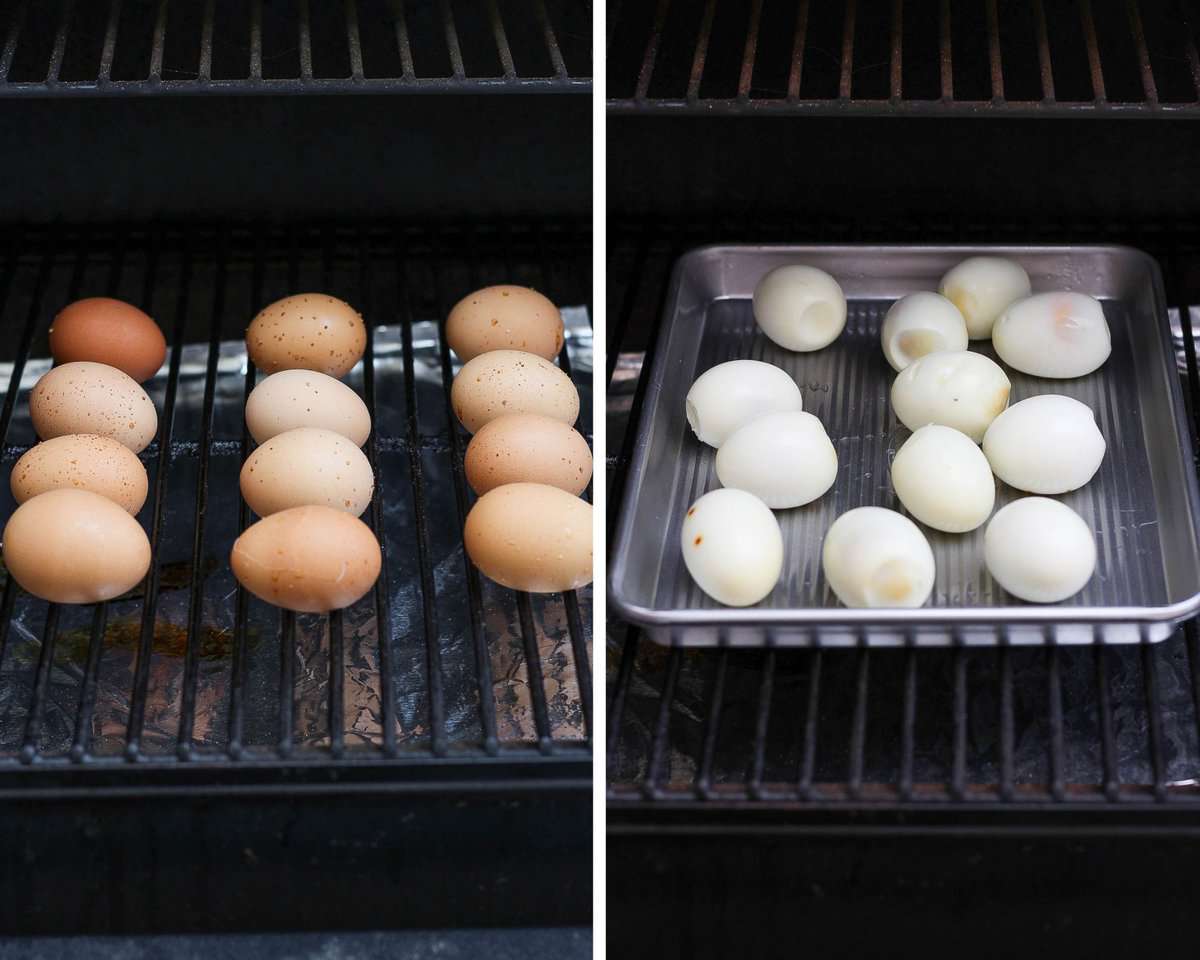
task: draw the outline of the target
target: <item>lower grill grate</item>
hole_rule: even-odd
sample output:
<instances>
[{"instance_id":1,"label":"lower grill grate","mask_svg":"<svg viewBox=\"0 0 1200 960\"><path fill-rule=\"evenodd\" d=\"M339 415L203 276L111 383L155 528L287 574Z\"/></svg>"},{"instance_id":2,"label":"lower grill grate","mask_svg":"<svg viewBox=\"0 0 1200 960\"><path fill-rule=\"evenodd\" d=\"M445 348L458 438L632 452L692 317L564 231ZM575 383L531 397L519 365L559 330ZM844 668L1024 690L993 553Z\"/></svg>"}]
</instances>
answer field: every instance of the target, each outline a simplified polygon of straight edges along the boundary
<instances>
[{"instance_id":1,"label":"lower grill grate","mask_svg":"<svg viewBox=\"0 0 1200 960\"><path fill-rule=\"evenodd\" d=\"M506 280L538 287L568 309L568 343L560 359L582 391L582 423L590 423L590 236L575 223L510 223L442 227L306 225L284 228L236 225L52 228L9 231L0 263L0 327L7 332L0 356L7 388L0 416L4 471L36 440L28 419L27 392L47 364L46 330L59 307L78 296L108 294L140 304L159 320L172 346L168 372L146 385L161 415L159 438L141 455L150 475L151 495L141 514L156 552L148 584L97 608L47 605L6 580L0 605L0 792L38 786L170 784L354 778L450 778L498 782L526 777L585 783L590 770L590 589L557 596L518 595L481 578L462 553L461 524L471 501L460 462L467 439L450 412L448 389L455 369L437 323L456 299L477 286ZM363 362L347 380L367 401L375 427L366 449L376 474L376 497L364 518L381 538L385 568L374 592L329 617L281 612L239 589L226 562L232 541L252 520L237 490L237 475L250 447L241 412L255 378L240 339L251 316L266 302L303 289L326 291L359 307L372 330ZM5 515L14 507L5 483Z\"/></svg>"},{"instance_id":2,"label":"lower grill grate","mask_svg":"<svg viewBox=\"0 0 1200 960\"><path fill-rule=\"evenodd\" d=\"M1162 644L1127 647L970 649L694 651L660 648L628 624L610 623L607 638L609 716L607 736L610 815L617 819L668 807L699 811L727 802L810 811L870 807L877 809L1016 807L1200 802L1200 630L1194 620ZM867 242L1126 243L1152 252L1164 269L1184 390L1193 431L1200 400L1193 320L1200 297L1200 232L1191 224L971 224L940 221L925 223L614 223L609 248L609 447L610 526L616 518L643 391L641 373L649 364L672 263L683 251L710 242Z\"/></svg>"}]
</instances>

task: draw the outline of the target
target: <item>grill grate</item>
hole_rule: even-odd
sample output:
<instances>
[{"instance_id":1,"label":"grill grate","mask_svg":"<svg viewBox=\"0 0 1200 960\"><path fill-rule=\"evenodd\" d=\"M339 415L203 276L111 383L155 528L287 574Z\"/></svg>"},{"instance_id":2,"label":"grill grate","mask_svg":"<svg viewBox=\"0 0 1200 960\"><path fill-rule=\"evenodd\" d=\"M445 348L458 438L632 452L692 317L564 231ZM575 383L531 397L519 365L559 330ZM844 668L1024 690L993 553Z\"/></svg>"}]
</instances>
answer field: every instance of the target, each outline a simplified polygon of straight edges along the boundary
<instances>
[{"instance_id":1,"label":"grill grate","mask_svg":"<svg viewBox=\"0 0 1200 960\"><path fill-rule=\"evenodd\" d=\"M608 630L609 720L607 734L610 816L616 819L680 806L697 814L715 805L749 802L801 812L856 808L903 811L934 804L938 809L1066 807L1200 802L1200 629L1194 620L1161 645L979 649L960 646L946 650L830 650L697 651L659 648L632 626L612 622ZM954 242L1125 242L1153 253L1164 268L1189 416L1195 430L1200 388L1192 320L1200 294L1200 229L1180 225L1060 224L1050 223L974 226L964 223L907 221L902 224L614 223L609 250L609 299L617 308L610 326L608 416L612 455L607 466L611 503L619 504L643 390L642 370L649 364L672 263L682 252L708 242Z\"/></svg>"},{"instance_id":2,"label":"grill grate","mask_svg":"<svg viewBox=\"0 0 1200 960\"><path fill-rule=\"evenodd\" d=\"M641 4L610 0L608 11L608 108L612 113L870 115L1152 115L1200 112L1200 57L1197 53L1197 18L1189 1L1139 0L1094 5L1088 0L1004 4L991 0L853 0L827 4L798 0L754 0L750 4L712 0L664 0Z\"/></svg>"},{"instance_id":3,"label":"grill grate","mask_svg":"<svg viewBox=\"0 0 1200 960\"><path fill-rule=\"evenodd\" d=\"M156 551L147 585L95 608L51 606L26 595L6 578L0 613L0 793L37 786L221 783L314 777L346 780L473 779L493 784L528 777L585 785L590 773L590 589L551 597L517 595L482 579L464 557L459 530L471 500L462 472L463 436L448 407L453 364L437 323L451 302L477 285L508 279L540 288L568 309L568 343L560 359L582 390L584 424L590 415L589 234L580 224L539 222L429 227L398 225L57 227L10 230L0 264L0 325L10 333L0 355L9 370L0 421L5 470L33 442L26 393L46 366L46 329L59 306L79 296L107 293L141 304L160 320L172 346L168 371L147 385L160 413L160 435L142 455L151 477L151 497L141 515ZM385 569L372 595L328 617L280 612L240 590L227 567L228 548L251 518L237 491L237 475L250 447L241 412L255 378L240 338L248 319L264 303L300 289L323 289L360 307L371 329L364 361L347 380L367 401L375 427L367 448L378 486L367 520L380 537Z\"/></svg>"},{"instance_id":4,"label":"grill grate","mask_svg":"<svg viewBox=\"0 0 1200 960\"><path fill-rule=\"evenodd\" d=\"M0 96L33 96L378 92L586 92L590 89L591 6L578 0L485 0L347 0L343 3L305 0L112 0L100 2L4 0L0 7Z\"/></svg>"}]
</instances>

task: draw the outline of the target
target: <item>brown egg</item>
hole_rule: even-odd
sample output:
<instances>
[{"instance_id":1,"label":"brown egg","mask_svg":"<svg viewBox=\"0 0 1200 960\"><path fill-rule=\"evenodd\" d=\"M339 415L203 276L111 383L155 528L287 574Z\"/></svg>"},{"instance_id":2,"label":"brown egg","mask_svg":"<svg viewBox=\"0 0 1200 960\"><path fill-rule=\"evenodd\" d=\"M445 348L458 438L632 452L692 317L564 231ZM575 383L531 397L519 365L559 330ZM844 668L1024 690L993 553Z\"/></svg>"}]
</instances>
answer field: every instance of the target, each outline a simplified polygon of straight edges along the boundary
<instances>
[{"instance_id":1,"label":"brown egg","mask_svg":"<svg viewBox=\"0 0 1200 960\"><path fill-rule=\"evenodd\" d=\"M529 352L549 360L557 357L563 345L563 320L557 307L543 295L529 288L511 285L499 285L481 289L465 297L454 306L447 317L446 334L449 345L464 363L483 353L500 349L511 349Z\"/></svg>"},{"instance_id":2,"label":"brown egg","mask_svg":"<svg viewBox=\"0 0 1200 960\"><path fill-rule=\"evenodd\" d=\"M592 581L592 505L556 487L532 483L515 483L495 488L481 497L468 514L464 531L464 543L468 554L477 567L490 578L507 587L528 592L558 592L582 587Z\"/></svg>"},{"instance_id":3,"label":"brown egg","mask_svg":"<svg viewBox=\"0 0 1200 960\"><path fill-rule=\"evenodd\" d=\"M137 454L149 444L157 432L157 414L153 403L142 387L126 374L112 366L91 362L73 362L54 367L40 378L31 391L29 401L31 419L38 436L44 440L69 434L96 434L113 438Z\"/></svg>"},{"instance_id":4,"label":"brown egg","mask_svg":"<svg viewBox=\"0 0 1200 960\"><path fill-rule=\"evenodd\" d=\"M19 504L53 489L82 489L96 493L114 502L135 516L145 503L148 490L148 480L145 468L137 456L131 450L112 438L90 434L69 434L43 441L26 452L14 465L10 478L13 496Z\"/></svg>"},{"instance_id":5,"label":"brown egg","mask_svg":"<svg viewBox=\"0 0 1200 960\"><path fill-rule=\"evenodd\" d=\"M298 612L324 612L349 606L365 595L373 586L381 570L381 552L374 534L363 522L342 511L316 505L297 507L272 514L249 527L234 543L230 560L235 577L249 591L264 601Z\"/></svg>"},{"instance_id":6,"label":"brown egg","mask_svg":"<svg viewBox=\"0 0 1200 960\"><path fill-rule=\"evenodd\" d=\"M350 439L360 447L367 441L371 428L371 420L367 406L354 390L342 382L324 374L308 370L286 370L269 376L256 385L245 403L245 418L249 431L257 443L262 444L272 437L292 429L306 426L332 430Z\"/></svg>"},{"instance_id":7,"label":"brown egg","mask_svg":"<svg viewBox=\"0 0 1200 960\"><path fill-rule=\"evenodd\" d=\"M536 414L509 414L490 421L473 436L467 448L464 463L467 480L476 493L481 495L499 486L519 482L542 483L557 487L573 495L578 495L586 488L592 473L592 455L584 436L562 421Z\"/></svg>"},{"instance_id":8,"label":"brown egg","mask_svg":"<svg viewBox=\"0 0 1200 960\"><path fill-rule=\"evenodd\" d=\"M255 513L265 516L294 507L310 504L318 504L345 511L356 517L364 512L373 494L374 476L368 459L352 441L334 431L314 428L298 428L277 435L258 448L247 458L240 475L240 489L245 500Z\"/></svg>"},{"instance_id":9,"label":"brown egg","mask_svg":"<svg viewBox=\"0 0 1200 960\"><path fill-rule=\"evenodd\" d=\"M163 365L166 354L166 340L160 328L146 313L129 303L106 297L93 297L77 301L64 308L55 318L49 332L49 346L55 361L60 364L78 361L93 361L117 368L139 383L150 379Z\"/></svg>"},{"instance_id":10,"label":"brown egg","mask_svg":"<svg viewBox=\"0 0 1200 960\"><path fill-rule=\"evenodd\" d=\"M141 525L113 501L87 490L59 489L37 495L17 508L3 531L3 554L8 571L29 594L57 603L91 603L112 599L135 587L147 573L151 558L150 544Z\"/></svg>"},{"instance_id":11,"label":"brown egg","mask_svg":"<svg viewBox=\"0 0 1200 960\"><path fill-rule=\"evenodd\" d=\"M345 302L326 294L306 293L286 297L267 306L253 319L246 332L247 353L257 368L269 374L288 369L311 369L339 379L349 372L362 356L366 346L366 330L361 315Z\"/></svg>"},{"instance_id":12,"label":"brown egg","mask_svg":"<svg viewBox=\"0 0 1200 960\"><path fill-rule=\"evenodd\" d=\"M466 363L453 381L451 395L453 410L465 428L472 434L497 417L513 413L534 413L550 417L570 425L579 417L579 394L568 376L557 366L543 358L522 351L498 350L481 355Z\"/></svg>"}]
</instances>

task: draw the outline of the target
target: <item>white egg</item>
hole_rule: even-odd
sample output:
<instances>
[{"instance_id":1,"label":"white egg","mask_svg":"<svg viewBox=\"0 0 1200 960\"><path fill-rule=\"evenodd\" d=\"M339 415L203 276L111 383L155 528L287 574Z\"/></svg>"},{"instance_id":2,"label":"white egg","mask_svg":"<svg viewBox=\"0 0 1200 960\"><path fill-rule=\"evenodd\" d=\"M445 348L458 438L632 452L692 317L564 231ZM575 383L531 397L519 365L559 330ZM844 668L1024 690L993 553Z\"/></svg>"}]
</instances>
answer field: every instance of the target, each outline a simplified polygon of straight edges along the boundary
<instances>
[{"instance_id":1,"label":"white egg","mask_svg":"<svg viewBox=\"0 0 1200 960\"><path fill-rule=\"evenodd\" d=\"M999 415L988 429L983 440L983 450L996 476L1017 489L1039 494L1059 494L1077 489L1090 481L1100 466L1106 452L1106 443L1096 424L1093 412L1086 404L1072 398L1056 395L1040 395L1020 401Z\"/></svg>"},{"instance_id":2,"label":"white egg","mask_svg":"<svg viewBox=\"0 0 1200 960\"><path fill-rule=\"evenodd\" d=\"M888 309L881 331L882 347L889 364L899 373L922 356L935 352L967 350L968 342L966 323L959 309L945 297L927 290L904 296Z\"/></svg>"},{"instance_id":3,"label":"white egg","mask_svg":"<svg viewBox=\"0 0 1200 960\"><path fill-rule=\"evenodd\" d=\"M734 360L719 364L706 371L694 382L686 397L686 415L691 428L702 442L718 448L740 426L768 413L802 410L803 401L800 389L790 375L777 366L756 360Z\"/></svg>"},{"instance_id":4,"label":"white egg","mask_svg":"<svg viewBox=\"0 0 1200 960\"><path fill-rule=\"evenodd\" d=\"M984 539L986 565L993 578L1008 592L1024 600L1037 603L1054 603L1070 597L1083 588L1093 574L1096 560L1096 548L1092 532L1078 514L1060 501L1042 497L1027 497L1012 502L998 511L987 527Z\"/></svg>"},{"instance_id":5,"label":"white egg","mask_svg":"<svg viewBox=\"0 0 1200 960\"><path fill-rule=\"evenodd\" d=\"M908 518L894 511L877 507L862 507L846 512L837 518L826 533L822 551L822 561L826 580L841 602L849 607L920 607L928 600L935 581L935 562L929 543L919 528Z\"/></svg>"},{"instance_id":6,"label":"white egg","mask_svg":"<svg viewBox=\"0 0 1200 960\"><path fill-rule=\"evenodd\" d=\"M961 533L975 529L987 519L994 505L995 485L991 469L986 458L978 446L962 432L942 425L928 425L916 430L896 453L891 469L892 484L904 507L919 521L944 532Z\"/></svg>"},{"instance_id":7,"label":"white egg","mask_svg":"<svg viewBox=\"0 0 1200 960\"><path fill-rule=\"evenodd\" d=\"M965 259L945 274L939 287L939 292L957 306L965 320L969 337L973 339L986 339L992 335L993 324L1003 311L1017 299L1028 296L1031 291L1030 279L1024 269L1014 261L994 256L976 256Z\"/></svg>"},{"instance_id":8,"label":"white egg","mask_svg":"<svg viewBox=\"0 0 1200 960\"><path fill-rule=\"evenodd\" d=\"M805 352L818 350L828 345L840 334L846 323L847 305L842 289L834 278L824 271L804 265L788 265L774 269L762 277L756 287L753 297L754 316L759 326L772 341L788 350Z\"/></svg>"},{"instance_id":9,"label":"white egg","mask_svg":"<svg viewBox=\"0 0 1200 960\"><path fill-rule=\"evenodd\" d=\"M1035 294L1011 304L997 320L993 332L993 343L999 357L1011 367L1027 374L1045 378L1066 379L1084 376L1099 368L1111 353L1111 337L1101 304L1089 295L1072 292Z\"/></svg>"},{"instance_id":10,"label":"white egg","mask_svg":"<svg viewBox=\"0 0 1200 960\"><path fill-rule=\"evenodd\" d=\"M966 351L930 353L910 364L894 380L891 392L892 407L900 421L912 431L929 424L941 424L963 432L977 443L981 441L988 427L1007 405L1011 384L1002 368L986 356Z\"/></svg>"},{"instance_id":11,"label":"white egg","mask_svg":"<svg viewBox=\"0 0 1200 960\"><path fill-rule=\"evenodd\" d=\"M728 437L717 453L715 464L718 477L723 486L747 491L760 499L771 509L784 509L804 505L820 497L831 487L836 477L838 465L836 451L819 419L809 413L790 411L763 416L744 425Z\"/></svg>"},{"instance_id":12,"label":"white egg","mask_svg":"<svg viewBox=\"0 0 1200 960\"><path fill-rule=\"evenodd\" d=\"M782 535L776 517L762 501L746 491L725 488L712 491L699 498L688 511L682 525L681 547L688 572L703 591L718 602L731 606L747 606L757 603L769 594L779 579L783 557Z\"/></svg>"}]
</instances>

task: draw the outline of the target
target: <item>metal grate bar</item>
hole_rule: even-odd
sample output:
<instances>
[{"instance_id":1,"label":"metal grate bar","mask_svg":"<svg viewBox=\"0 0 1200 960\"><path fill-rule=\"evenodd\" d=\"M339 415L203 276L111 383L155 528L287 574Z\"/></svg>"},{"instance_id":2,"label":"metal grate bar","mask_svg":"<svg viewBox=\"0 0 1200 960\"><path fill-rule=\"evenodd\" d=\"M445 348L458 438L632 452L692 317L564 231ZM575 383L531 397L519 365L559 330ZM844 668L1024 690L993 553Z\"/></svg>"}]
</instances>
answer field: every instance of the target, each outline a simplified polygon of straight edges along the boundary
<instances>
[{"instance_id":1,"label":"metal grate bar","mask_svg":"<svg viewBox=\"0 0 1200 960\"><path fill-rule=\"evenodd\" d=\"M1191 2L1185 2L1182 6L1182 32L1184 39L1185 50L1191 75L1193 88L1198 98L1200 98L1200 53L1198 53L1193 26L1193 14Z\"/></svg>"},{"instance_id":2,"label":"metal grate bar","mask_svg":"<svg viewBox=\"0 0 1200 960\"><path fill-rule=\"evenodd\" d=\"M167 19L168 0L159 0L158 8L153 29L151 56L149 71L149 79L154 82L159 81L162 76L165 38Z\"/></svg>"},{"instance_id":3,"label":"metal grate bar","mask_svg":"<svg viewBox=\"0 0 1200 960\"><path fill-rule=\"evenodd\" d=\"M535 9L539 21L542 27L543 36L555 75L560 79L567 79L568 73L565 62L551 21L544 0L536 0Z\"/></svg>"},{"instance_id":4,"label":"metal grate bar","mask_svg":"<svg viewBox=\"0 0 1200 960\"><path fill-rule=\"evenodd\" d=\"M809 682L807 692L807 701L803 727L801 760L797 788L802 800L812 797L813 790L819 727L822 660L822 651L818 649L813 651L809 664Z\"/></svg>"},{"instance_id":5,"label":"metal grate bar","mask_svg":"<svg viewBox=\"0 0 1200 960\"><path fill-rule=\"evenodd\" d=\"M101 56L98 77L99 83L104 83L110 80L114 59L122 4L122 0L112 0Z\"/></svg>"},{"instance_id":6,"label":"metal grate bar","mask_svg":"<svg viewBox=\"0 0 1200 960\"><path fill-rule=\"evenodd\" d=\"M1166 786L1165 755L1162 731L1162 709L1153 647L1143 629L1143 637L1141 647L1141 657L1148 721L1148 736L1153 779L1154 796L1159 800L1166 800Z\"/></svg>"},{"instance_id":7,"label":"metal grate bar","mask_svg":"<svg viewBox=\"0 0 1200 960\"><path fill-rule=\"evenodd\" d=\"M852 89L854 54L854 43L856 20L856 0L846 0L841 54L840 59L839 99L847 100L852 97Z\"/></svg>"},{"instance_id":8,"label":"metal grate bar","mask_svg":"<svg viewBox=\"0 0 1200 960\"><path fill-rule=\"evenodd\" d=\"M1056 100L1055 87L1046 18L1042 0L1034 0L1034 9L1037 37L1040 74L1044 102L1052 103Z\"/></svg>"},{"instance_id":9,"label":"metal grate bar","mask_svg":"<svg viewBox=\"0 0 1200 960\"><path fill-rule=\"evenodd\" d=\"M46 703L46 692L53 660L60 610L59 604L52 603L48 605L35 677L32 699L20 755L21 761L27 764L33 762L37 756L37 744L43 720Z\"/></svg>"},{"instance_id":10,"label":"metal grate bar","mask_svg":"<svg viewBox=\"0 0 1200 960\"><path fill-rule=\"evenodd\" d=\"M330 612L328 620L329 642L329 678L328 715L330 752L333 757L342 757L345 747L344 718L344 695L345 663L343 621L343 612L339 609ZM390 643L390 634L385 624L379 623L377 628L381 647ZM381 691L381 699L392 696L391 691Z\"/></svg>"},{"instance_id":11,"label":"metal grate bar","mask_svg":"<svg viewBox=\"0 0 1200 960\"><path fill-rule=\"evenodd\" d=\"M1094 650L1097 702L1101 739L1102 764L1104 773L1103 791L1110 800L1117 799L1119 788L1119 774L1117 759L1108 665L1109 652L1102 640L1094 635L1096 643Z\"/></svg>"},{"instance_id":12,"label":"metal grate bar","mask_svg":"<svg viewBox=\"0 0 1200 960\"><path fill-rule=\"evenodd\" d=\"M847 783L849 793L853 798L861 795L863 780L863 773L866 739L867 711L869 692L870 654L864 645L859 651L855 687L855 699L852 719Z\"/></svg>"},{"instance_id":13,"label":"metal grate bar","mask_svg":"<svg viewBox=\"0 0 1200 960\"><path fill-rule=\"evenodd\" d=\"M442 0L443 21L445 37L451 63L453 77L457 80L465 79L465 68L459 38L452 8L451 0Z\"/></svg>"},{"instance_id":14,"label":"metal grate bar","mask_svg":"<svg viewBox=\"0 0 1200 960\"><path fill-rule=\"evenodd\" d=\"M279 732L276 750L281 759L290 757L294 750L294 698L295 680L294 676L296 653L298 646L296 615L292 610L279 609Z\"/></svg>"},{"instance_id":15,"label":"metal grate bar","mask_svg":"<svg viewBox=\"0 0 1200 960\"><path fill-rule=\"evenodd\" d=\"M1158 93L1140 12L1137 0L1127 0L1127 6L1130 26L1137 52L1145 100L1149 104L1154 105L1158 103Z\"/></svg>"},{"instance_id":16,"label":"metal grate bar","mask_svg":"<svg viewBox=\"0 0 1200 960\"><path fill-rule=\"evenodd\" d=\"M694 51L687 93L689 101L698 100L711 34L715 10L716 0L707 0L702 16ZM610 364L615 364L616 359L615 354L610 358ZM631 284L630 289L637 285ZM620 342L619 336L616 342Z\"/></svg>"},{"instance_id":17,"label":"metal grate bar","mask_svg":"<svg viewBox=\"0 0 1200 960\"><path fill-rule=\"evenodd\" d=\"M987 0L987 15L990 75L992 96L993 101L999 103L1005 99L1003 72L998 15L996 0Z\"/></svg>"},{"instance_id":18,"label":"metal grate bar","mask_svg":"<svg viewBox=\"0 0 1200 960\"><path fill-rule=\"evenodd\" d=\"M703 799L709 797L711 792L713 766L722 710L729 657L728 647L722 647L717 656L717 660L711 692L707 699L708 707L705 718L702 739L701 757L696 781L697 791Z\"/></svg>"},{"instance_id":19,"label":"metal grate bar","mask_svg":"<svg viewBox=\"0 0 1200 960\"><path fill-rule=\"evenodd\" d=\"M395 29L397 46L401 61L403 79L412 81L415 77L414 63L404 6L404 0L396 0L395 21Z\"/></svg>"},{"instance_id":20,"label":"metal grate bar","mask_svg":"<svg viewBox=\"0 0 1200 960\"><path fill-rule=\"evenodd\" d=\"M302 80L312 80L314 75L312 53L311 21L309 7L309 0L299 0L298 32L300 71Z\"/></svg>"},{"instance_id":21,"label":"metal grate bar","mask_svg":"<svg viewBox=\"0 0 1200 960\"><path fill-rule=\"evenodd\" d=\"M652 77L663 27L671 0L659 0L655 15L654 25L650 39L646 46L636 86L635 99L644 100L647 95Z\"/></svg>"},{"instance_id":22,"label":"metal grate bar","mask_svg":"<svg viewBox=\"0 0 1200 960\"><path fill-rule=\"evenodd\" d=\"M1187 641L1188 656L1191 674L1192 696L1193 710L1195 715L1197 739L1200 740L1200 632L1197 628L1196 620L1191 620L1185 626L1185 633Z\"/></svg>"},{"instance_id":23,"label":"metal grate bar","mask_svg":"<svg viewBox=\"0 0 1200 960\"><path fill-rule=\"evenodd\" d=\"M788 100L795 101L799 99L803 70L808 20L809 0L800 0L797 10L796 21L788 83Z\"/></svg>"},{"instance_id":24,"label":"metal grate bar","mask_svg":"<svg viewBox=\"0 0 1200 960\"><path fill-rule=\"evenodd\" d=\"M951 32L951 13L950 0L941 0L939 21L941 94L943 101L952 101L954 97L953 70Z\"/></svg>"},{"instance_id":25,"label":"metal grate bar","mask_svg":"<svg viewBox=\"0 0 1200 960\"><path fill-rule=\"evenodd\" d=\"M757 798L763 796L763 776L765 765L765 753L776 666L776 651L771 647L764 655L755 722L754 745L752 764L749 774L748 786L750 795Z\"/></svg>"},{"instance_id":26,"label":"metal grate bar","mask_svg":"<svg viewBox=\"0 0 1200 960\"><path fill-rule=\"evenodd\" d=\"M544 752L549 752L552 745L548 709L537 639L529 593L517 592L517 602L526 662L527 681L530 689L538 746Z\"/></svg>"},{"instance_id":27,"label":"metal grate bar","mask_svg":"<svg viewBox=\"0 0 1200 960\"><path fill-rule=\"evenodd\" d=\"M49 67L46 78L48 83L56 82L59 78L64 57L74 4L74 0L63 0L62 10L51 53Z\"/></svg>"},{"instance_id":28,"label":"metal grate bar","mask_svg":"<svg viewBox=\"0 0 1200 960\"><path fill-rule=\"evenodd\" d=\"M1050 790L1054 799L1061 800L1065 797L1064 774L1065 765L1064 752L1064 724L1062 694L1062 664L1061 649L1052 637L1047 652L1047 674L1049 713L1049 742Z\"/></svg>"},{"instance_id":29,"label":"metal grate bar","mask_svg":"<svg viewBox=\"0 0 1200 960\"><path fill-rule=\"evenodd\" d=\"M496 0L488 0L488 14L496 44L497 51L501 64L503 74L506 79L513 79L516 75L515 64L500 10Z\"/></svg>"},{"instance_id":30,"label":"metal grate bar","mask_svg":"<svg viewBox=\"0 0 1200 960\"><path fill-rule=\"evenodd\" d=\"M999 715L1000 737L1000 797L1005 800L1010 800L1014 793L1014 688L1012 658L1012 650L1006 631L1002 635L1004 645L999 648L1000 711Z\"/></svg>"},{"instance_id":31,"label":"metal grate bar","mask_svg":"<svg viewBox=\"0 0 1200 960\"><path fill-rule=\"evenodd\" d=\"M889 97L893 103L901 100L903 91L903 0L893 0L890 54Z\"/></svg>"},{"instance_id":32,"label":"metal grate bar","mask_svg":"<svg viewBox=\"0 0 1200 960\"><path fill-rule=\"evenodd\" d=\"M673 645L670 652L664 684L660 698L649 762L645 782L645 789L651 797L657 790L663 778L663 768L667 758L666 746L669 730L670 714L682 661L682 648Z\"/></svg>"},{"instance_id":33,"label":"metal grate bar","mask_svg":"<svg viewBox=\"0 0 1200 960\"><path fill-rule=\"evenodd\" d=\"M962 645L954 647L953 658L953 704L952 709L953 753L950 788L953 797L960 800L965 799L966 793L967 698L967 658L965 649Z\"/></svg>"},{"instance_id":34,"label":"metal grate bar","mask_svg":"<svg viewBox=\"0 0 1200 960\"><path fill-rule=\"evenodd\" d=\"M26 16L28 7L28 0L21 0L20 4L14 10L5 44L0 54L0 83L5 82L11 69Z\"/></svg>"},{"instance_id":35,"label":"metal grate bar","mask_svg":"<svg viewBox=\"0 0 1200 960\"><path fill-rule=\"evenodd\" d=\"M1080 17L1087 49L1087 55L1093 91L1093 98L1098 104L1106 101L1105 83L1099 50L1098 41L1090 0L1079 0Z\"/></svg>"},{"instance_id":36,"label":"metal grate bar","mask_svg":"<svg viewBox=\"0 0 1200 960\"><path fill-rule=\"evenodd\" d=\"M915 732L917 705L917 685L918 675L917 652L914 638L910 633L905 658L901 725L901 754L899 784L899 792L902 798L910 799L913 793L914 779Z\"/></svg>"},{"instance_id":37,"label":"metal grate bar","mask_svg":"<svg viewBox=\"0 0 1200 960\"><path fill-rule=\"evenodd\" d=\"M215 13L214 8L214 0L205 0L201 31L200 52L198 70L198 76L201 83L208 83L211 79L212 62L213 50L212 43Z\"/></svg>"},{"instance_id":38,"label":"metal grate bar","mask_svg":"<svg viewBox=\"0 0 1200 960\"><path fill-rule=\"evenodd\" d=\"M90 734L90 725L94 710L97 691L99 664L104 644L104 637L107 624L107 603L96 604L89 642L84 677L82 682L79 703L69 755L72 761L79 762L85 760Z\"/></svg>"},{"instance_id":39,"label":"metal grate bar","mask_svg":"<svg viewBox=\"0 0 1200 960\"><path fill-rule=\"evenodd\" d=\"M615 322L610 324L610 333L606 353L606 372L605 383L611 386L613 377L619 357L620 347L626 335L635 304L637 292L641 287L644 268L650 249L650 235L648 231L644 231L639 234L633 268L621 296Z\"/></svg>"},{"instance_id":40,"label":"metal grate bar","mask_svg":"<svg viewBox=\"0 0 1200 960\"><path fill-rule=\"evenodd\" d=\"M346 0L345 10L348 47L352 78L359 80L364 78L364 67L359 25L358 10L356 0Z\"/></svg>"},{"instance_id":41,"label":"metal grate bar","mask_svg":"<svg viewBox=\"0 0 1200 960\"><path fill-rule=\"evenodd\" d=\"M762 6L762 0L753 0L750 10L738 86L738 98L743 99L748 98L751 90L760 26Z\"/></svg>"},{"instance_id":42,"label":"metal grate bar","mask_svg":"<svg viewBox=\"0 0 1200 960\"><path fill-rule=\"evenodd\" d=\"M608 707L608 727L606 739L606 763L610 776L616 769L621 728L626 706L626 695L629 688L638 646L637 632L631 627L626 627L625 637L621 649L621 653L613 695Z\"/></svg>"},{"instance_id":43,"label":"metal grate bar","mask_svg":"<svg viewBox=\"0 0 1200 960\"><path fill-rule=\"evenodd\" d=\"M253 0L250 9L250 54L249 69L250 77L257 80L261 79L263 75L262 19L262 0Z\"/></svg>"}]
</instances>

